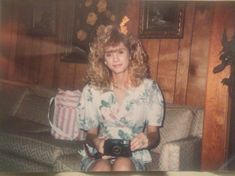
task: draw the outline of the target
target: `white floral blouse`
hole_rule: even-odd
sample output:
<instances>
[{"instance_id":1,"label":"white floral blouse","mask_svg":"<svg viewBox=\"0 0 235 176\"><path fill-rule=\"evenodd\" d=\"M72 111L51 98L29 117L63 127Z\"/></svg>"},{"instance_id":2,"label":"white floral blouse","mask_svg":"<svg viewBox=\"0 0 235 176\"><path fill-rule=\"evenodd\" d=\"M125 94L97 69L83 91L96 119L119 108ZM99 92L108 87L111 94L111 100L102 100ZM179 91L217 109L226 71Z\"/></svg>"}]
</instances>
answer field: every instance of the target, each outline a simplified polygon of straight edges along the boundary
<instances>
[{"instance_id":1,"label":"white floral blouse","mask_svg":"<svg viewBox=\"0 0 235 176\"><path fill-rule=\"evenodd\" d=\"M142 84L137 87L128 89L125 97L121 104L118 103L113 90L109 90L103 91L95 89L88 85L85 86L82 93L81 100L79 108L80 112L79 123L81 129L86 130L99 127L99 136L107 137L110 138L130 140L139 133L143 131L146 125L157 126L161 126L163 118L164 110L164 104L162 95L160 90L156 82L150 79L145 79ZM133 157L145 163L152 161L151 156L148 150L144 149L133 152Z\"/></svg>"}]
</instances>

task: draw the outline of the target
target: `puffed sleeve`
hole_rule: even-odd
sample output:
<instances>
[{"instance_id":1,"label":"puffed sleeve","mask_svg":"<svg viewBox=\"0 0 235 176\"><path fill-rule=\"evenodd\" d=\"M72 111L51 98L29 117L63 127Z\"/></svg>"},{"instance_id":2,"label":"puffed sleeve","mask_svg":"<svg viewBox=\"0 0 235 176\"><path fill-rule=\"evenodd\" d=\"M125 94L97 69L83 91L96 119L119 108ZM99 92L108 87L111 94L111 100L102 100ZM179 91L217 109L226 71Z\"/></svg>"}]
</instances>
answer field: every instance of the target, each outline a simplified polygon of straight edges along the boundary
<instances>
[{"instance_id":1,"label":"puffed sleeve","mask_svg":"<svg viewBox=\"0 0 235 176\"><path fill-rule=\"evenodd\" d=\"M96 97L94 89L91 86L87 85L86 85L83 90L81 95L79 107L78 105L78 122L80 129L87 131L88 130L93 128L97 128L99 124L98 121L98 112L96 106Z\"/></svg>"},{"instance_id":2,"label":"puffed sleeve","mask_svg":"<svg viewBox=\"0 0 235 176\"><path fill-rule=\"evenodd\" d=\"M147 89L147 102L146 107L147 111L146 115L147 113L146 119L147 117L147 124L153 126L161 126L162 124L164 113L164 101L163 96L160 89L158 85L155 81L152 80L148 82Z\"/></svg>"}]
</instances>

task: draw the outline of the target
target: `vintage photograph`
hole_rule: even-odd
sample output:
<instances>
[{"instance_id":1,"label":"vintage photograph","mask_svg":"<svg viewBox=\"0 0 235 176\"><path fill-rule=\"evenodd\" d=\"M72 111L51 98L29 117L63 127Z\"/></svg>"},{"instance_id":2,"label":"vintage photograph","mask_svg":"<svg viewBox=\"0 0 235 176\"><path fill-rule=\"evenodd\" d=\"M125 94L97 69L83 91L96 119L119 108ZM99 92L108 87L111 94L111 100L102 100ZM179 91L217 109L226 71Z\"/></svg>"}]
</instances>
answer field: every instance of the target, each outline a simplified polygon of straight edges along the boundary
<instances>
[{"instance_id":1,"label":"vintage photograph","mask_svg":"<svg viewBox=\"0 0 235 176\"><path fill-rule=\"evenodd\" d=\"M235 165L235 24L235 1L183 1L123 0L0 0L0 151L0 174L15 175L80 175L144 175L149 176L162 175L167 176L182 175L218 175L229 174L228 176L234 175Z\"/></svg>"}]
</instances>

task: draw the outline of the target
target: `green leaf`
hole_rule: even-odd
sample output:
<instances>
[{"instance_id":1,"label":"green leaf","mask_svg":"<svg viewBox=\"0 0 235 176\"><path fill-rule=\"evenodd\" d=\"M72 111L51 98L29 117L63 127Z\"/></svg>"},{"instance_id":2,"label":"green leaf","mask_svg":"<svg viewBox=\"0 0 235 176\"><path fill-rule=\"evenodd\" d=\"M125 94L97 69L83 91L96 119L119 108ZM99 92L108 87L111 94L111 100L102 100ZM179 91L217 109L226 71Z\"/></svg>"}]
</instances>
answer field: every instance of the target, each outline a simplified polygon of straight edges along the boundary
<instances>
[{"instance_id":1,"label":"green leaf","mask_svg":"<svg viewBox=\"0 0 235 176\"><path fill-rule=\"evenodd\" d=\"M125 140L129 140L130 138L130 136L122 130L120 130L119 129L118 134L121 138Z\"/></svg>"},{"instance_id":2,"label":"green leaf","mask_svg":"<svg viewBox=\"0 0 235 176\"><path fill-rule=\"evenodd\" d=\"M102 107L110 107L110 104L107 102L103 100L101 101Z\"/></svg>"}]
</instances>

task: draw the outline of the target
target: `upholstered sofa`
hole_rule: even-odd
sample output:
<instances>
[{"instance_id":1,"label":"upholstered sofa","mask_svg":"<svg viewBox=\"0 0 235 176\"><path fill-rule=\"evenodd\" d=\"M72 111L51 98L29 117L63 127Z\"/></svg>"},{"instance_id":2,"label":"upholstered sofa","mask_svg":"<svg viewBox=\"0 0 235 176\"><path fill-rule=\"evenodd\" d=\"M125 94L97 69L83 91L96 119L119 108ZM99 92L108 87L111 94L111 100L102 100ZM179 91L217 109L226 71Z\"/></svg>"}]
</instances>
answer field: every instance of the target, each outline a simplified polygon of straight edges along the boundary
<instances>
[{"instance_id":1,"label":"upholstered sofa","mask_svg":"<svg viewBox=\"0 0 235 176\"><path fill-rule=\"evenodd\" d=\"M78 149L82 147L83 141L65 141L54 139L50 133L50 128L47 117L49 102L50 98L55 95L56 91L44 89L37 86L29 85L8 81L0 80L0 167L0 171L36 172L55 171L79 171L81 157L78 153ZM177 105L170 105L166 104L164 126L160 129L161 139L159 146L152 151L153 162L147 165L149 170L167 171L176 170L199 170L203 117L203 109Z\"/></svg>"}]
</instances>

